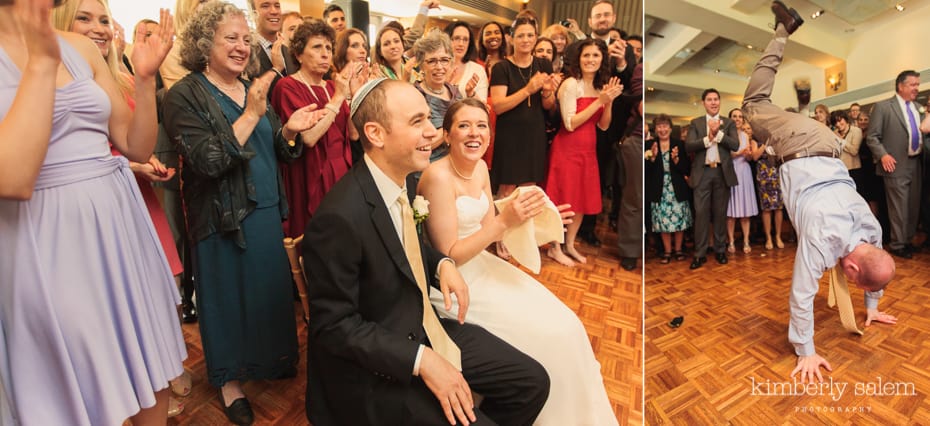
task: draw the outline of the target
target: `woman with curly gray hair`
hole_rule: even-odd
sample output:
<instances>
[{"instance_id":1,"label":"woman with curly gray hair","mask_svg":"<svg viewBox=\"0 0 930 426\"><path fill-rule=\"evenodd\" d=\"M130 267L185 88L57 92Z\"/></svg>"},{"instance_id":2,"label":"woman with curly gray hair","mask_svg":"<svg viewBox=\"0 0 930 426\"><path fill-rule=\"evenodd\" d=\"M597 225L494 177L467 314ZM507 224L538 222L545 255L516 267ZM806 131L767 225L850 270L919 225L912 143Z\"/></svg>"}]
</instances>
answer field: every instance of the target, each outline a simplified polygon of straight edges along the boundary
<instances>
[{"instance_id":1,"label":"woman with curly gray hair","mask_svg":"<svg viewBox=\"0 0 930 426\"><path fill-rule=\"evenodd\" d=\"M208 2L192 17L180 39L181 64L192 72L172 86L165 99L164 127L183 159L181 180L193 253L199 322L209 382L220 389L219 395L226 415L235 424L251 424L255 417L240 385L241 381L294 377L298 358L289 265L282 243L281 220L286 217L287 206L276 160L289 161L301 155L303 145L293 143L299 133L310 129L321 116L308 107L295 111L283 126L274 111L267 107L267 93L274 76L271 71L251 82L240 79L251 59L251 34L243 11L226 2Z\"/></svg>"},{"instance_id":2,"label":"woman with curly gray hair","mask_svg":"<svg viewBox=\"0 0 930 426\"><path fill-rule=\"evenodd\" d=\"M432 144L431 163L448 154L448 147L444 140L443 119L448 108L454 103L464 98L458 87L447 81L451 74L453 59L450 37L444 32L434 29L416 41L413 48L417 61L423 73L422 81L415 82L415 86L424 96L431 110L430 121L438 130Z\"/></svg>"}]
</instances>

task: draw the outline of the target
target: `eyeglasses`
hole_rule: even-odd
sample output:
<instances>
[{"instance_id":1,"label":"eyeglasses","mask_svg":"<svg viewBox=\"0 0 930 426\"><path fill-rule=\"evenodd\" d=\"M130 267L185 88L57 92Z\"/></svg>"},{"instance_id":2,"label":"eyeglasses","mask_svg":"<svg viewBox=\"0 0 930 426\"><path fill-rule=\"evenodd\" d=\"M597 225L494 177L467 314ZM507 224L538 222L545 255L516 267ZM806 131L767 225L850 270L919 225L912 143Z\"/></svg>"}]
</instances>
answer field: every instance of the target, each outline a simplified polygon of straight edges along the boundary
<instances>
[{"instance_id":1,"label":"eyeglasses","mask_svg":"<svg viewBox=\"0 0 930 426\"><path fill-rule=\"evenodd\" d=\"M433 58L424 60L424 64L430 67L434 67L438 64L444 67L451 65L451 57L444 57L442 58Z\"/></svg>"}]
</instances>

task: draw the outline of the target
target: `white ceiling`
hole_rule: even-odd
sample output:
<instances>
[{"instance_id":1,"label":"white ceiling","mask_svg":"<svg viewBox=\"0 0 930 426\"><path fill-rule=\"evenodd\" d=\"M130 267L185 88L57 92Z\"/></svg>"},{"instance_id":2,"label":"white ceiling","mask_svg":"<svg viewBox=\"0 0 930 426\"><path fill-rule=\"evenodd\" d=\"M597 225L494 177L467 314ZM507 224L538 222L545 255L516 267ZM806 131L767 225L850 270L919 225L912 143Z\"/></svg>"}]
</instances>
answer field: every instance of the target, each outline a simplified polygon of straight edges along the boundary
<instances>
[{"instance_id":1,"label":"white ceiling","mask_svg":"<svg viewBox=\"0 0 930 426\"><path fill-rule=\"evenodd\" d=\"M926 23L930 21L930 0L911 0L899 2L906 6L903 12L894 11L895 0L787 0L786 4L797 9L806 22L792 37L786 50L786 59L780 71L773 100L783 106L798 106L792 87L792 80L805 77L811 81L813 103L820 101L839 106L871 96L883 97L891 93L892 86L887 84L901 70L930 68L930 60L921 59L926 55L920 42L926 38ZM739 106L749 73L761 54L762 49L772 36L773 17L769 0L647 0L645 4L645 68L647 84L646 102L648 114L665 112L680 120L701 114L700 93L709 86L721 90L724 111ZM824 85L825 69L846 63L846 93L828 97ZM910 31L914 34L903 42L893 38L883 39L898 31ZM818 19L812 19L811 15L821 9L825 12Z\"/></svg>"},{"instance_id":2,"label":"white ceiling","mask_svg":"<svg viewBox=\"0 0 930 426\"><path fill-rule=\"evenodd\" d=\"M109 0L112 14L124 27L129 28L143 18L158 19L159 8L173 9L177 0ZM414 17L422 0L369 0L369 13L397 19ZM487 20L472 13L450 6L450 2L446 2L437 10L431 11L430 16L451 20L459 19L474 23L483 22ZM299 0L282 0L282 9L286 11L299 10ZM227 0L244 9L247 9L247 0ZM328 4L332 1L324 1ZM509 3L507 7L513 7Z\"/></svg>"}]
</instances>

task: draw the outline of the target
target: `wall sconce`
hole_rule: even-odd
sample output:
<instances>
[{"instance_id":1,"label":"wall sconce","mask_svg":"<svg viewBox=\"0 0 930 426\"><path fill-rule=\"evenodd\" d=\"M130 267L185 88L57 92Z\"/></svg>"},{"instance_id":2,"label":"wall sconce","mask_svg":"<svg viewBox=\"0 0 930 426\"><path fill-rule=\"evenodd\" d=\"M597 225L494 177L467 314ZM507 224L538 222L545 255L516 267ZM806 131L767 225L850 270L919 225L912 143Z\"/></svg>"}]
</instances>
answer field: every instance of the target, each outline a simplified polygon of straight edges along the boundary
<instances>
[{"instance_id":1,"label":"wall sconce","mask_svg":"<svg viewBox=\"0 0 930 426\"><path fill-rule=\"evenodd\" d=\"M843 83L844 75L841 71L840 73L829 76L828 81L829 86L834 92L839 90Z\"/></svg>"}]
</instances>

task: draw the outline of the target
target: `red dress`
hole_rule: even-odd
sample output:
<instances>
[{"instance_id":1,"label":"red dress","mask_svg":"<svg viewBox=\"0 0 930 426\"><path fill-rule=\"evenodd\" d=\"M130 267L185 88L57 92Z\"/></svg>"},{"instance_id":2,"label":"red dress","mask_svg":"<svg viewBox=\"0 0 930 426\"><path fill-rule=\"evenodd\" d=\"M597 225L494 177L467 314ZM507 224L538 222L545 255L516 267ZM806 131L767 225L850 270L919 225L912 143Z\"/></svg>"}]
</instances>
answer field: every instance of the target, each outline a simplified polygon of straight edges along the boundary
<instances>
[{"instance_id":1,"label":"red dress","mask_svg":"<svg viewBox=\"0 0 930 426\"><path fill-rule=\"evenodd\" d=\"M164 252L168 261L172 274L176 276L183 271L183 265L179 257L175 241L165 213L150 182L140 175L136 174L136 180L147 209L152 221ZM125 96L128 105L131 110L135 111L135 100L131 97ZM121 156L122 154L111 145L111 154L115 156Z\"/></svg>"},{"instance_id":2,"label":"red dress","mask_svg":"<svg viewBox=\"0 0 930 426\"><path fill-rule=\"evenodd\" d=\"M351 150L348 142L349 108L344 101L334 122L313 148L305 147L303 155L292 163L281 165L283 180L289 208L288 217L284 224L285 236L296 237L303 234L307 223L326 194L332 187L351 167ZM326 87L313 86L313 92L303 83L290 75L278 81L274 88L271 102L282 123L286 123L293 112L309 104L316 104L320 110L328 103L336 91L333 81L325 81Z\"/></svg>"},{"instance_id":3,"label":"red dress","mask_svg":"<svg viewBox=\"0 0 930 426\"><path fill-rule=\"evenodd\" d=\"M596 124L604 111L602 106L593 116L573 131L568 131L563 125L551 143L548 173L545 188L547 194L556 205L567 203L571 204L574 211L579 214L599 214L602 209L599 172L596 151ZM577 98L576 111L582 111L598 98L592 97Z\"/></svg>"}]
</instances>

